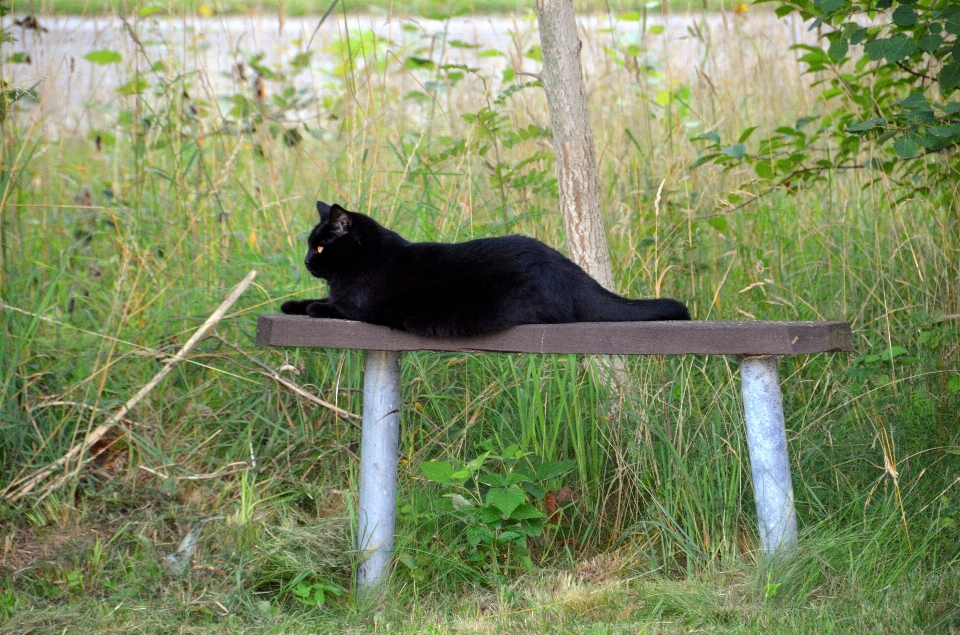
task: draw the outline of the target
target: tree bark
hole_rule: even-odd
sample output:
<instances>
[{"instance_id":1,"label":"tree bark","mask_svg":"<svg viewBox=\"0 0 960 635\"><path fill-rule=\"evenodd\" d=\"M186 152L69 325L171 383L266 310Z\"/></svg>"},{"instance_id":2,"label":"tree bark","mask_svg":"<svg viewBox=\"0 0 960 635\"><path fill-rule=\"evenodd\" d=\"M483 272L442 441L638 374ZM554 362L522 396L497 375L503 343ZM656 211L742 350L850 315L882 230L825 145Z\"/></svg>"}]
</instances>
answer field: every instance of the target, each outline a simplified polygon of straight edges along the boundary
<instances>
[{"instance_id":1,"label":"tree bark","mask_svg":"<svg viewBox=\"0 0 960 635\"><path fill-rule=\"evenodd\" d=\"M563 217L570 258L608 290L615 291L611 263L606 241L600 206L600 191L593 139L590 127L580 56L581 48L572 0L536 0L543 62L540 80L546 94L556 156L561 210Z\"/></svg>"}]
</instances>

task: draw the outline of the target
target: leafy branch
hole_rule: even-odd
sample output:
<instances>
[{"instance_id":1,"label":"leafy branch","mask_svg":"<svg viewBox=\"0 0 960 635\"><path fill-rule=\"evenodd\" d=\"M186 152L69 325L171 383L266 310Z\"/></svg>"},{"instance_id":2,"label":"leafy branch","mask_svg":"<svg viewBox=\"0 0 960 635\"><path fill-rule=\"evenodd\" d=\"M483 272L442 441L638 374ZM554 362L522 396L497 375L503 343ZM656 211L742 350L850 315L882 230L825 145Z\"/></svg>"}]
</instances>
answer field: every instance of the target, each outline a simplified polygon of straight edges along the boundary
<instances>
[{"instance_id":1,"label":"leafy branch","mask_svg":"<svg viewBox=\"0 0 960 635\"><path fill-rule=\"evenodd\" d=\"M709 163L723 166L725 171L742 166L752 167L757 177L749 186L756 190L827 179L832 171L851 169L874 169L907 186L915 194L955 182L958 169L956 150L960 145L960 102L953 99L960 84L960 4L954 0L880 1L819 0L778 0L777 16L796 13L813 29L823 29L821 46L795 45L806 73L824 77L813 84L821 88L819 100L829 108L827 114L799 119L793 126L781 126L750 150L745 144L756 129L748 128L734 144L725 143L715 131L693 139L705 144L693 168ZM804 131L815 121L819 126L810 133ZM867 26L861 25L862 17L868 18Z\"/></svg>"}]
</instances>

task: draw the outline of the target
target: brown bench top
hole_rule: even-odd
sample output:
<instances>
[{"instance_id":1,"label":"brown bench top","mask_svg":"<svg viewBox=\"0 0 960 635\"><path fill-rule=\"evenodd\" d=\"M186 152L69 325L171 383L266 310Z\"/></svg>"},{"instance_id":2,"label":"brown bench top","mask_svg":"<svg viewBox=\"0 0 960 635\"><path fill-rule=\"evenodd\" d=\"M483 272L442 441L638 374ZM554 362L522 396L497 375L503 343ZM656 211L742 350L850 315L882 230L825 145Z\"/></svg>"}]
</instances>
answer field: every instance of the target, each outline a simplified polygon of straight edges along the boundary
<instances>
[{"instance_id":1,"label":"brown bench top","mask_svg":"<svg viewBox=\"0 0 960 635\"><path fill-rule=\"evenodd\" d=\"M690 321L648 322L619 322L521 325L498 333L466 338L423 337L377 325L354 321L274 314L261 316L258 321L256 343L267 346L401 351L508 352L524 353L673 355L678 354L782 355L826 352L850 352L854 350L851 328L847 322Z\"/></svg>"}]
</instances>

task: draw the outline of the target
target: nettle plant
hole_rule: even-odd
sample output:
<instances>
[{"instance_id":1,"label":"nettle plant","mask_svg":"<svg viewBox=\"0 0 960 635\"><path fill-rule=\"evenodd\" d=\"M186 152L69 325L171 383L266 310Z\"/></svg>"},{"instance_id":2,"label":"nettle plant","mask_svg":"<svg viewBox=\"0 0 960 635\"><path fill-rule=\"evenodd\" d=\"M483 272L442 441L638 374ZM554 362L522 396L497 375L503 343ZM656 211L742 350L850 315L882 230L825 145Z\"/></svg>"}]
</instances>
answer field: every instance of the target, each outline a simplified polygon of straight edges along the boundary
<instances>
[{"instance_id":1,"label":"nettle plant","mask_svg":"<svg viewBox=\"0 0 960 635\"><path fill-rule=\"evenodd\" d=\"M829 114L802 118L791 125L781 126L751 149L746 143L757 129L748 127L734 143L725 142L715 131L694 138L707 144L693 168L709 162L729 168L749 164L757 176L756 187L786 186L789 190L801 183L825 179L836 169L876 169L908 186L915 196L955 181L959 166L956 150L960 144L960 101L954 99L960 80L960 3L955 0L877 1L823 0L779 0L778 17L795 13L822 33L822 45L796 45L807 72L817 76L815 85L822 88L819 98L829 109Z\"/></svg>"},{"instance_id":2,"label":"nettle plant","mask_svg":"<svg viewBox=\"0 0 960 635\"><path fill-rule=\"evenodd\" d=\"M510 445L498 455L493 453L490 443L483 443L484 452L476 458L458 465L448 461L432 461L421 464L422 473L430 480L442 486L450 506L449 513L463 529L464 543L452 546L453 550L465 552L467 561L486 572L492 579L504 581L508 571L520 568L532 570L529 539L542 536L547 516L539 509L548 494L545 482L564 476L574 468L575 461L540 461L516 445Z\"/></svg>"},{"instance_id":3,"label":"nettle plant","mask_svg":"<svg viewBox=\"0 0 960 635\"><path fill-rule=\"evenodd\" d=\"M461 118L468 126L463 136L441 136L437 141L440 151L427 158L429 164L439 167L448 164L456 164L462 157L472 157L480 160L488 171L490 184L493 190L500 193L501 214L505 219L520 213L531 214L549 213L559 196L558 183L555 175L554 156L547 148L546 142L553 136L550 129L529 122L526 126L514 124L504 111L509 97L522 90L540 86L538 81L516 82L512 73L505 73L506 84L501 93L476 111L461 114ZM479 73L479 69L458 65L445 65L440 69L447 72L447 76L464 72ZM491 80L478 75L485 86Z\"/></svg>"}]
</instances>

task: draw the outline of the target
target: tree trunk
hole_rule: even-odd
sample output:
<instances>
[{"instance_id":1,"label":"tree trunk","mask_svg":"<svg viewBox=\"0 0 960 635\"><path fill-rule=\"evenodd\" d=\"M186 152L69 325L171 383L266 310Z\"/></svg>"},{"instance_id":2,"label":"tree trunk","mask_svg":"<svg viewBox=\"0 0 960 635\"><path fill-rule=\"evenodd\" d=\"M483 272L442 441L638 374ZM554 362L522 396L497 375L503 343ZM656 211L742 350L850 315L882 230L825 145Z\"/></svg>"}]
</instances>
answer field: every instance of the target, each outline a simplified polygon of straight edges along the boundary
<instances>
[{"instance_id":1,"label":"tree trunk","mask_svg":"<svg viewBox=\"0 0 960 635\"><path fill-rule=\"evenodd\" d=\"M580 60L581 43L578 36L572 0L536 0L543 62L540 80L546 94L556 156L561 208L570 258L608 290L615 291L611 263L606 242L601 212L598 174Z\"/></svg>"}]
</instances>

